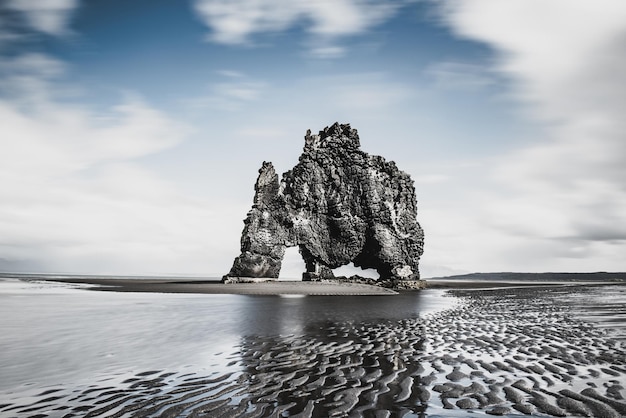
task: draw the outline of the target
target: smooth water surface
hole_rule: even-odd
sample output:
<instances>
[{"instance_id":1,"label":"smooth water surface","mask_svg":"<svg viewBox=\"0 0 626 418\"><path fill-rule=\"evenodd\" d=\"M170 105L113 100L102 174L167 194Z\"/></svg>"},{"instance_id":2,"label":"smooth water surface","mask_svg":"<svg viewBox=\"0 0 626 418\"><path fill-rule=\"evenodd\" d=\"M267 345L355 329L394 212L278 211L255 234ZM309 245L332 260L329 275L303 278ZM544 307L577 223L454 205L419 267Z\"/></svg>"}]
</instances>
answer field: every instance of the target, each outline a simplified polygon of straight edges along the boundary
<instances>
[{"instance_id":1,"label":"smooth water surface","mask_svg":"<svg viewBox=\"0 0 626 418\"><path fill-rule=\"evenodd\" d=\"M226 357L235 352L243 337L256 336L316 334L330 323L365 322L411 318L453 306L458 301L435 290L392 296L318 296L296 297L266 296L123 293L86 290L76 286L39 281L23 281L16 279L3 279L0 283L0 358L0 391L30 384L40 386L48 384L79 382L100 376L137 371L192 368L196 370L215 370L229 362Z\"/></svg>"},{"instance_id":2,"label":"smooth water surface","mask_svg":"<svg viewBox=\"0 0 626 418\"><path fill-rule=\"evenodd\" d=\"M626 343L626 285L606 285L604 286L587 286L581 291L576 291L572 292L571 289L564 289L558 293L560 301L570 306L573 315L579 319L595 324L598 327L606 329L614 338Z\"/></svg>"}]
</instances>

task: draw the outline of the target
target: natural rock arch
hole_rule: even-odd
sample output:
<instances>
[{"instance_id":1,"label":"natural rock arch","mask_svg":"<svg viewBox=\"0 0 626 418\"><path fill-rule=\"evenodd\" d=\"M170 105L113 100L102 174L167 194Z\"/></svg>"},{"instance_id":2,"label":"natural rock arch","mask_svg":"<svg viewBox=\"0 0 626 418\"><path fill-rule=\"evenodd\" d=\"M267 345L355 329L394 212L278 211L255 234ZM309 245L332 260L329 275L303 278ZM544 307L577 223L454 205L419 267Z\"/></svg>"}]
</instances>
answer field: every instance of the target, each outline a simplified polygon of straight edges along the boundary
<instances>
[{"instance_id":1,"label":"natural rock arch","mask_svg":"<svg viewBox=\"0 0 626 418\"><path fill-rule=\"evenodd\" d=\"M278 278L285 248L298 246L306 266L303 280L333 279L332 269L352 262L357 267L377 269L381 279L419 279L418 263L423 251L423 231L417 220L417 209L414 187L409 175L399 170L393 161L387 161L382 157L369 155L361 150L357 131L346 124L335 124L314 135L307 131L303 153L295 167L284 174L280 182L271 162L263 162L255 186L254 203L245 220L241 241L241 254L236 258L230 272L224 277Z\"/></svg>"}]
</instances>

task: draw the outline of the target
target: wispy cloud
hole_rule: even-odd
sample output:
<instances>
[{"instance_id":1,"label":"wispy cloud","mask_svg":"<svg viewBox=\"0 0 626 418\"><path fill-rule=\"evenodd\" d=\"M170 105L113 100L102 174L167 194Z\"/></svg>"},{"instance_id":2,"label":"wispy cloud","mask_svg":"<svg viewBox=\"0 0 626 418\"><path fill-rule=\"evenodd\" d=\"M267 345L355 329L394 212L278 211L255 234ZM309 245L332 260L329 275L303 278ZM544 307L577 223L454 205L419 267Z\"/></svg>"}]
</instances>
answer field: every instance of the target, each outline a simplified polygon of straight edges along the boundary
<instances>
[{"instance_id":1,"label":"wispy cloud","mask_svg":"<svg viewBox=\"0 0 626 418\"><path fill-rule=\"evenodd\" d=\"M425 70L426 74L431 77L436 87L444 89L457 90L473 90L486 87L495 83L496 79L486 66L472 63L446 61L433 64Z\"/></svg>"},{"instance_id":2,"label":"wispy cloud","mask_svg":"<svg viewBox=\"0 0 626 418\"><path fill-rule=\"evenodd\" d=\"M20 79L22 83L13 86L12 94L0 97L0 119L4 128L0 140L0 194L3 200L0 210L0 258L3 264L24 269L83 272L134 273L182 272L204 271L206 245L197 231L205 226L209 231L215 222L204 201L182 194L173 183L168 182L140 164L137 159L173 148L187 137L190 129L136 97L128 96L121 103L105 112L93 110L78 101L59 100L65 85L58 77L63 75L64 64L41 54L2 61L3 81Z\"/></svg>"},{"instance_id":3,"label":"wispy cloud","mask_svg":"<svg viewBox=\"0 0 626 418\"><path fill-rule=\"evenodd\" d=\"M608 269L619 264L614 246L626 251L626 236L621 226L626 224L626 172L625 157L626 107L626 56L623 52L626 35L626 4L618 0L605 0L598 2L559 0L547 2L539 0L523 0L500 2L477 0L445 1L444 15L447 23L458 35L490 45L496 53L493 69L510 81L512 96L525 105L526 116L545 124L545 137L540 141L536 138L533 145L502 157L494 169L495 184L501 191L489 197L485 227L501 228L504 233L520 238L515 254L520 264L531 262L533 257L569 258L569 270L584 267L584 260L594 258L607 263L594 268ZM552 245L553 251L544 253L532 250Z\"/></svg>"},{"instance_id":4,"label":"wispy cloud","mask_svg":"<svg viewBox=\"0 0 626 418\"><path fill-rule=\"evenodd\" d=\"M193 109L203 109L208 108L226 111L236 111L240 110L248 104L258 101L268 89L267 83L249 77L245 74L241 72L230 70L219 70L217 75L221 76L221 80L215 82L208 86L207 92L204 95L197 97L184 100Z\"/></svg>"},{"instance_id":5,"label":"wispy cloud","mask_svg":"<svg viewBox=\"0 0 626 418\"><path fill-rule=\"evenodd\" d=\"M10 24L6 21L0 22L0 27L5 34L10 38L9 34L17 35L14 30L20 27L55 36L62 36L69 33L68 29L70 20L73 13L79 5L78 0L6 0L0 8L4 11L5 17L8 12L13 20Z\"/></svg>"},{"instance_id":6,"label":"wispy cloud","mask_svg":"<svg viewBox=\"0 0 626 418\"><path fill-rule=\"evenodd\" d=\"M339 58L345 54L346 50L345 48L340 46L334 45L316 45L312 46L308 52L313 58L328 59Z\"/></svg>"},{"instance_id":7,"label":"wispy cloud","mask_svg":"<svg viewBox=\"0 0 626 418\"><path fill-rule=\"evenodd\" d=\"M298 0L194 0L194 9L205 24L211 29L210 40L219 43L236 45L253 43L252 36L258 34L284 31L301 24L314 40L311 50L316 57L335 57L342 54L343 50L335 44L336 40L342 37L361 34L386 21L395 14L399 6L398 2L379 2L371 0L318 0L314 1Z\"/></svg>"}]
</instances>

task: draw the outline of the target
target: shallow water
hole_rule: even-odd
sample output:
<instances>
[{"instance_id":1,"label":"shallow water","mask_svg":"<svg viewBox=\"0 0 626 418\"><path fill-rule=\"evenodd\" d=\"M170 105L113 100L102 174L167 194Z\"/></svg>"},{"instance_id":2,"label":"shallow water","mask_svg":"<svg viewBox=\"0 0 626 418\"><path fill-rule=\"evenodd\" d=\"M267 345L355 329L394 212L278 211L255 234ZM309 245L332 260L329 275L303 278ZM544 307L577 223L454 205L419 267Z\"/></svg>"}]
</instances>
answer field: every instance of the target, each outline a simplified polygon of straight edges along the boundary
<instances>
[{"instance_id":1,"label":"shallow water","mask_svg":"<svg viewBox=\"0 0 626 418\"><path fill-rule=\"evenodd\" d=\"M292 416L344 416L350 412L359 416L374 416L374 411L389 411L389 416L467 416L463 405L479 415L497 406L514 416L526 408L539 415L552 415L563 390L571 390L594 407L596 393L622 403L626 356L614 337L624 337L624 286L522 289L487 291L454 291L452 296L436 289L390 296L301 297L94 292L70 285L3 279L0 284L0 416L173 416ZM484 400L489 393L497 400L490 403Z\"/></svg>"},{"instance_id":2,"label":"shallow water","mask_svg":"<svg viewBox=\"0 0 626 418\"><path fill-rule=\"evenodd\" d=\"M451 307L457 300L444 296L442 290L388 297L372 296L346 296L339 298L331 296L298 297L227 295L161 294L103 292L86 291L79 286L57 283L3 279L0 284L0 368L2 375L0 390L28 384L39 385L87 380L95 376L146 370L193 367L212 370L219 361L219 353L231 353L245 336L295 335L316 334L329 323L339 323L411 318Z\"/></svg>"},{"instance_id":3,"label":"shallow water","mask_svg":"<svg viewBox=\"0 0 626 418\"><path fill-rule=\"evenodd\" d=\"M558 292L558 298L559 302L569 305L571 309L572 315L582 320L595 324L599 327L607 330L612 336L626 344L626 285L609 285L605 286L590 286L575 292L565 288L562 292Z\"/></svg>"}]
</instances>

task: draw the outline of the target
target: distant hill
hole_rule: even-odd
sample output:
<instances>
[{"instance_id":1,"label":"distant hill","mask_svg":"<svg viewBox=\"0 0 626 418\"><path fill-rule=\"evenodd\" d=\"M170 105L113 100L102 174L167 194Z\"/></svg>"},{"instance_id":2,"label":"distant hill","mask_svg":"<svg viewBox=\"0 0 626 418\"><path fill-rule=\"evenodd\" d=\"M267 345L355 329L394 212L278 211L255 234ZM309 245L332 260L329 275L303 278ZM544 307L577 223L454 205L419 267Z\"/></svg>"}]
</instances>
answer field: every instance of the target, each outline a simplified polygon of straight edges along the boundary
<instances>
[{"instance_id":1,"label":"distant hill","mask_svg":"<svg viewBox=\"0 0 626 418\"><path fill-rule=\"evenodd\" d=\"M507 282L524 281L546 281L544 282L556 281L560 282L567 281L577 282L584 281L626 282L626 272L604 272L582 273L556 273L552 272L542 273L529 273L507 272L501 272L499 273L474 273L441 277L435 277L426 280L435 280L439 279L465 281L503 281Z\"/></svg>"}]
</instances>

